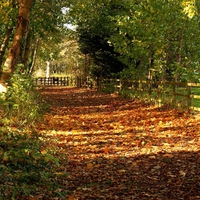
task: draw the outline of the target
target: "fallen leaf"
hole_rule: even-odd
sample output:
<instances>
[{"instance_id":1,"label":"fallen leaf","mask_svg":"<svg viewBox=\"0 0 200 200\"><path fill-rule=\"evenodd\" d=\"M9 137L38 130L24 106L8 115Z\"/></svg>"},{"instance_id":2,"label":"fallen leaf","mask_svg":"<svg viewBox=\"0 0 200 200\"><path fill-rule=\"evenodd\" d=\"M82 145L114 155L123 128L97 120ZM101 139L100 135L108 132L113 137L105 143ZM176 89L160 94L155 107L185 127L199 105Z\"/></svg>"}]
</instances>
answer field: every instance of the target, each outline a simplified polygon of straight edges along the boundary
<instances>
[{"instance_id":1,"label":"fallen leaf","mask_svg":"<svg viewBox=\"0 0 200 200\"><path fill-rule=\"evenodd\" d=\"M94 166L93 165L92 163L87 163L87 169L90 170L92 170L90 169Z\"/></svg>"},{"instance_id":2,"label":"fallen leaf","mask_svg":"<svg viewBox=\"0 0 200 200\"><path fill-rule=\"evenodd\" d=\"M69 200L74 200L74 197L73 196L69 196L68 199Z\"/></svg>"},{"instance_id":3,"label":"fallen leaf","mask_svg":"<svg viewBox=\"0 0 200 200\"><path fill-rule=\"evenodd\" d=\"M182 170L180 170L179 173L182 177L185 177L186 176L186 172L185 172Z\"/></svg>"}]
</instances>

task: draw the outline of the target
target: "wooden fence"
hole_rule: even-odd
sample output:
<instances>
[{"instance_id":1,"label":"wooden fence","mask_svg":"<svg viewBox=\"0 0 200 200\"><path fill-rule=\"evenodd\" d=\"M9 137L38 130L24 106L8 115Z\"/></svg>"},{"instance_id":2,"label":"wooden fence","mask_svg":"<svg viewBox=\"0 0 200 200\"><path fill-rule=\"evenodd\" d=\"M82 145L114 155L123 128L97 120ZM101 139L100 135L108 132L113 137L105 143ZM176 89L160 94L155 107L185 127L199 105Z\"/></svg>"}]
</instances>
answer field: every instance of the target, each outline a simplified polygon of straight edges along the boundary
<instances>
[{"instance_id":1,"label":"wooden fence","mask_svg":"<svg viewBox=\"0 0 200 200\"><path fill-rule=\"evenodd\" d=\"M71 86L83 88L98 89L108 92L118 92L122 94L128 93L132 93L133 97L138 97L150 101L154 101L156 105L160 106L165 104L169 104L176 107L183 109L191 110L200 111L200 83L196 83L164 82L154 82L150 80L140 81L131 81L116 79L105 79L98 81L89 77L52 77L48 78L42 77L38 77L40 78L35 78L35 85L54 86Z\"/></svg>"},{"instance_id":2,"label":"wooden fence","mask_svg":"<svg viewBox=\"0 0 200 200\"><path fill-rule=\"evenodd\" d=\"M124 95L132 93L133 97L137 97L148 100L149 101L154 101L156 105L160 106L165 104L169 104L175 107L178 107L182 109L200 111L200 83L196 83L170 82L154 82L150 80L140 81L131 81L116 79L105 79L100 82L100 86L103 90L107 90L116 91Z\"/></svg>"},{"instance_id":3,"label":"wooden fence","mask_svg":"<svg viewBox=\"0 0 200 200\"><path fill-rule=\"evenodd\" d=\"M51 77L47 78L43 77L37 77L39 78L35 78L35 85L52 86L75 86L76 82L75 84L75 79L71 77Z\"/></svg>"},{"instance_id":4,"label":"wooden fence","mask_svg":"<svg viewBox=\"0 0 200 200\"><path fill-rule=\"evenodd\" d=\"M82 77L72 77L66 76L68 77L51 77L47 78L43 77L38 77L34 79L35 85L40 86L71 86L85 88L96 88L96 81L92 79L89 77L84 78Z\"/></svg>"}]
</instances>

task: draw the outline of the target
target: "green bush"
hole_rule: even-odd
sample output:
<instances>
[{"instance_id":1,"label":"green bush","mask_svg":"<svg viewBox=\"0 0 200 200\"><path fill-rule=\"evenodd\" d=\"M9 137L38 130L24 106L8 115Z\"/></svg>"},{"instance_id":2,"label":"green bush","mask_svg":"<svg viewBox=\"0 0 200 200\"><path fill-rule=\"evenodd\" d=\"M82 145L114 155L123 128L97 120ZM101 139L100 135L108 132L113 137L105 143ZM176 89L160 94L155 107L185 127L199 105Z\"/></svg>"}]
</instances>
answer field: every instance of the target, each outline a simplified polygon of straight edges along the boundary
<instances>
[{"instance_id":1,"label":"green bush","mask_svg":"<svg viewBox=\"0 0 200 200\"><path fill-rule=\"evenodd\" d=\"M106 93L107 94L111 94L115 92L116 92L115 83L111 81L109 82L104 82L103 84L103 81L100 85L99 91L102 92Z\"/></svg>"},{"instance_id":2,"label":"green bush","mask_svg":"<svg viewBox=\"0 0 200 200\"><path fill-rule=\"evenodd\" d=\"M122 89L119 93L120 96L124 98L129 98L133 99L137 97L135 91L128 89L124 88L126 89Z\"/></svg>"},{"instance_id":3,"label":"green bush","mask_svg":"<svg viewBox=\"0 0 200 200\"><path fill-rule=\"evenodd\" d=\"M58 159L54 157L52 152L45 150L43 143L39 139L35 133L31 132L24 132L17 130L13 130L9 128L1 128L0 131L0 195L0 199L21 199L27 196L32 195L36 195L39 191L39 193L43 193L45 189L54 190L57 186L57 182L53 181L55 176L54 169L59 166Z\"/></svg>"},{"instance_id":4,"label":"green bush","mask_svg":"<svg viewBox=\"0 0 200 200\"><path fill-rule=\"evenodd\" d=\"M43 136L39 136L34 130L34 124L41 118L48 107L35 87L32 79L29 75L25 75L14 74L9 83L8 89L6 93L0 95L0 199L10 199L14 200L23 199L28 199L32 196L33 197L41 194L45 194L45 198L49 199L59 195L64 195L57 189L60 188L59 181L59 176L57 172L59 169L59 161L55 154L54 149L47 148ZM65 172L62 176L66 176Z\"/></svg>"},{"instance_id":5,"label":"green bush","mask_svg":"<svg viewBox=\"0 0 200 200\"><path fill-rule=\"evenodd\" d=\"M42 116L43 112L47 106L36 89L34 85L33 80L30 76L26 74L20 75L16 73L12 77L8 85L9 85L6 93L5 94L1 94L0 99L0 103L1 119L0 119L2 124L7 125L17 126L19 127L32 125Z\"/></svg>"}]
</instances>

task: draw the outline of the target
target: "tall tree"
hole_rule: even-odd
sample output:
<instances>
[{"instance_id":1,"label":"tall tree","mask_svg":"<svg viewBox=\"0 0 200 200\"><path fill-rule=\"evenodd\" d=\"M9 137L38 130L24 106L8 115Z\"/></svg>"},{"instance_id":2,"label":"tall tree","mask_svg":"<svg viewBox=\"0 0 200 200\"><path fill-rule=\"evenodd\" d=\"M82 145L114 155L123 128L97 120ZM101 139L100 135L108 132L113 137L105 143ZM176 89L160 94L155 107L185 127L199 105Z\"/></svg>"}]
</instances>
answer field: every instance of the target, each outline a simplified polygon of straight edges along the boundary
<instances>
[{"instance_id":1,"label":"tall tree","mask_svg":"<svg viewBox=\"0 0 200 200\"><path fill-rule=\"evenodd\" d=\"M106 61L111 60L107 54L104 58L102 53L109 52L112 57L123 63L123 66L129 66L128 74L132 70L137 78L146 78L150 69L162 79L181 78L186 75L189 79L191 74L195 75L195 71L199 64L199 52L200 42L199 37L200 33L199 24L199 1L191 0L170 0L166 1L152 0L138 0L134 1L130 0L123 1L117 0L81 0L77 2L72 1L69 14L72 20L78 26L77 30L80 39L79 43L82 50L89 52L92 57L98 61L98 65L103 66L103 69L109 69L111 62L106 65ZM109 44L110 49L107 51L104 44Z\"/></svg>"},{"instance_id":2,"label":"tall tree","mask_svg":"<svg viewBox=\"0 0 200 200\"><path fill-rule=\"evenodd\" d=\"M149 68L164 80L167 78L170 79L174 77L179 78L187 75L189 79L190 74L195 75L194 70L198 66L199 48L199 37L198 18L194 1L173 1L175 0L167 1L153 1L143 0L139 2L135 1L127 1L126 5L129 9L129 12L119 17L116 25L119 29L119 33L112 36L111 40L115 47L115 50L121 54L122 60L130 66L135 63L134 60L143 59L142 68L138 73L142 73L144 78L147 77ZM133 66L131 70L135 70Z\"/></svg>"},{"instance_id":3,"label":"tall tree","mask_svg":"<svg viewBox=\"0 0 200 200\"><path fill-rule=\"evenodd\" d=\"M16 13L15 17L6 17L3 21L3 16L2 19L0 13L0 22L4 25L1 27L10 27L14 29L14 25L16 28L14 38L12 44L5 45L5 41L11 40L11 37L6 37L6 40L2 40L2 47L6 47L10 46L7 58L5 63L4 70L5 70L2 78L5 79L6 75L11 73L15 70L16 64L20 63L22 67L22 71L29 71L31 65L31 69L33 69L36 59L36 52L42 58L46 61L49 54L50 54L54 51L53 44L58 44L61 40L64 34L64 26L65 20L64 16L62 12L62 8L66 5L66 1L56 0L48 1L44 0L32 1L25 1L11 0L7 1L3 0L2 11L5 12L5 17L8 10ZM3 55L6 49L0 48L4 50L1 54L1 59L4 60ZM30 9L31 11L31 22L29 17L30 15ZM14 24L16 16L18 20ZM46 46L44 51L42 46ZM8 24L11 20L12 24ZM4 35L7 30L5 28ZM39 53L43 50L43 54ZM44 56L42 55L47 54Z\"/></svg>"},{"instance_id":4,"label":"tall tree","mask_svg":"<svg viewBox=\"0 0 200 200\"><path fill-rule=\"evenodd\" d=\"M2 66L5 61L5 56L7 49L8 49L11 37L13 37L13 30L14 28L17 15L17 1L15 0L3 0L1 1L0 10L0 28L1 26L0 33L1 37L0 38L0 75L3 69L3 66ZM1 78L1 74L0 76Z\"/></svg>"},{"instance_id":5,"label":"tall tree","mask_svg":"<svg viewBox=\"0 0 200 200\"><path fill-rule=\"evenodd\" d=\"M33 6L34 0L18 0L19 8L17 20L17 24L13 40L12 44L9 50L9 52L5 63L5 67L7 68L6 74L4 71L1 78L5 81L8 76L8 74L12 74L15 70L15 67L17 62L20 58L20 56L22 53L22 48L23 44L26 39L27 34L29 30L30 18L30 14L32 6Z\"/></svg>"},{"instance_id":6,"label":"tall tree","mask_svg":"<svg viewBox=\"0 0 200 200\"><path fill-rule=\"evenodd\" d=\"M26 66L31 66L33 72L33 68L37 68L37 64L40 68L46 61L50 61L56 59L57 55L59 54L58 50L60 49L56 47L64 41L62 39L65 37L66 33L64 24L66 23L66 18L65 18L62 10L64 9L66 5L66 1L58 0L48 0L50 1L42 0L37 0L32 10L31 31L32 32L31 37L31 48L29 48L31 51L31 55L36 55L34 56L29 56L28 65ZM38 41L36 46L34 41ZM37 55L34 53L37 52ZM32 60L34 57L34 61Z\"/></svg>"},{"instance_id":7,"label":"tall tree","mask_svg":"<svg viewBox=\"0 0 200 200\"><path fill-rule=\"evenodd\" d=\"M7 28L6 32L3 38L0 49L0 76L2 71L1 67L3 62L3 58L5 54L7 46L8 46L9 40L12 33L13 28Z\"/></svg>"},{"instance_id":8,"label":"tall tree","mask_svg":"<svg viewBox=\"0 0 200 200\"><path fill-rule=\"evenodd\" d=\"M69 13L70 18L74 24L78 26L76 30L78 35L78 39L80 50L85 54L90 56L94 64L91 71L93 75L98 76L102 76L106 77L110 76L114 73L120 72L126 65L119 60L119 53L115 51L113 46L109 40L111 36L117 32L115 25L115 20L112 20L117 13L121 12L125 12L123 5L124 2L116 1L109 1L103 0L93 1L95 0L86 1L82 0L82 1L78 3L76 2L72 2Z\"/></svg>"}]
</instances>

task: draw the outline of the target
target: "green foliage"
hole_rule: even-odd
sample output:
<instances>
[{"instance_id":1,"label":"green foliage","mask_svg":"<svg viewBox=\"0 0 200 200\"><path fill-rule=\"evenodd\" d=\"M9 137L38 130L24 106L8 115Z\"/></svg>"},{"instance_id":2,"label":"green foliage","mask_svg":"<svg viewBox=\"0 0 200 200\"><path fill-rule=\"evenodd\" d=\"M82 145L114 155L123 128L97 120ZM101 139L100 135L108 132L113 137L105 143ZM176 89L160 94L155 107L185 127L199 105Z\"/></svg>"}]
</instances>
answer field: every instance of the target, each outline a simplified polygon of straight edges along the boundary
<instances>
[{"instance_id":1,"label":"green foliage","mask_svg":"<svg viewBox=\"0 0 200 200\"><path fill-rule=\"evenodd\" d=\"M111 74L120 72L126 66L119 58L119 53L114 50L114 46L108 39L117 31L115 25L115 20L113 20L114 16L120 11L124 9L122 8L123 4L117 1L113 2L107 1L88 1L87 2L83 1L81 3L73 2L73 6L70 10L69 14L75 23L78 25L76 30L77 32L79 45L82 52L89 55L94 63L94 65L99 67L92 68L91 73L96 76L101 77L101 76L106 77L110 77Z\"/></svg>"},{"instance_id":2,"label":"green foliage","mask_svg":"<svg viewBox=\"0 0 200 200\"><path fill-rule=\"evenodd\" d=\"M72 2L72 8L69 13L74 21L78 26L79 41L81 48L91 55L97 61L96 65L101 65L103 70L105 70L107 75L110 73L109 68L113 64L117 70L110 72L119 72L125 67L130 67L138 80L148 75L149 70L155 71L155 77L164 80L170 80L175 77L186 80L190 80L192 76L199 68L200 45L199 41L199 3L192 1L151 1L147 0L135 1L118 1L102 0L96 1L90 0L88 1L82 0L77 3ZM113 60L110 58L115 58L121 64L121 68L114 62L106 62ZM105 52L111 54L103 56ZM136 64L140 61L140 65Z\"/></svg>"},{"instance_id":3,"label":"green foliage","mask_svg":"<svg viewBox=\"0 0 200 200\"><path fill-rule=\"evenodd\" d=\"M123 70L119 73L121 80L128 81L133 80L137 80L138 78L138 73L135 69L134 71L131 67L123 69Z\"/></svg>"},{"instance_id":4,"label":"green foliage","mask_svg":"<svg viewBox=\"0 0 200 200\"><path fill-rule=\"evenodd\" d=\"M0 102L1 102L0 106L0 110L4 113L0 116L2 116L1 121L4 125L10 125L19 127L33 125L40 118L47 107L47 106L44 101L41 97L39 93L36 89L33 82L33 79L29 76L25 74L21 75L15 73L11 79L8 88L7 92L5 94L1 95Z\"/></svg>"},{"instance_id":5,"label":"green foliage","mask_svg":"<svg viewBox=\"0 0 200 200\"><path fill-rule=\"evenodd\" d=\"M124 98L128 98L132 99L137 98L137 96L135 92L136 91L134 91L130 89L125 88L125 89L120 90L119 95Z\"/></svg>"},{"instance_id":6,"label":"green foliage","mask_svg":"<svg viewBox=\"0 0 200 200\"><path fill-rule=\"evenodd\" d=\"M42 135L38 135L34 129L33 125L41 118L47 106L34 86L32 78L25 74L21 75L16 73L10 80L7 93L1 94L0 103L1 120L0 121L0 195L0 199L11 199L15 200L20 199L28 199L32 196L36 196L45 193L45 198L49 199L48 195L52 198L59 195L62 196L62 193L57 190L60 186L58 181L60 176L57 172L59 165L59 160L55 155L53 148L47 148L45 144L45 137ZM66 176L67 174L62 173L62 176Z\"/></svg>"},{"instance_id":7,"label":"green foliage","mask_svg":"<svg viewBox=\"0 0 200 200\"><path fill-rule=\"evenodd\" d=\"M58 59L59 54L60 50L60 46L59 44L63 42L62 40L66 33L66 27L64 26L67 22L63 12L62 9L67 7L68 2L59 0L49 1L38 0L34 2L34 5L31 10L30 21L30 26L28 32L31 33L31 43L30 47L25 50L30 50L29 54L30 54L28 62L31 64L33 62L34 64L34 58L33 53L37 51L37 60L36 65L40 66L48 60ZM0 38L0 44L3 42L5 33L8 28L12 28L15 29L16 25L19 6L19 1L13 0L1 0L0 13L0 28L1 26L0 33L1 37ZM12 41L13 35L10 35L9 38L10 43L6 47L8 51L10 45ZM23 51L20 55L24 55L25 47L25 41L23 41L22 50ZM22 60L20 57L19 61L21 62Z\"/></svg>"},{"instance_id":8,"label":"green foliage","mask_svg":"<svg viewBox=\"0 0 200 200\"><path fill-rule=\"evenodd\" d=\"M102 92L106 93L107 94L111 94L115 92L116 92L115 81L113 83L112 80L107 80L109 81L104 81L100 83L100 86L99 91Z\"/></svg>"},{"instance_id":9,"label":"green foliage","mask_svg":"<svg viewBox=\"0 0 200 200\"><path fill-rule=\"evenodd\" d=\"M189 8L187 3L176 1L165 2L161 1L150 1L142 0L139 5L137 1L136 2L128 1L127 5L130 9L128 13L118 19L119 34L112 35L111 41L114 45L116 51L121 53L121 58L126 64L130 66L134 63L133 61L142 57L143 73L145 69L147 75L148 68L150 68L170 78L177 74L177 69L183 65L187 72L186 76L191 70L193 74L195 69L190 67L198 62L199 48L199 40L196 36L196 32L199 32L199 23L195 13L192 18L188 14L189 11L185 12L185 7ZM150 58L152 62L150 63Z\"/></svg>"},{"instance_id":10,"label":"green foliage","mask_svg":"<svg viewBox=\"0 0 200 200\"><path fill-rule=\"evenodd\" d=\"M0 131L0 189L0 199L20 199L30 195L35 195L38 193L42 193L44 189L55 188L57 184L54 180L55 175L53 169L59 166L58 158L57 160L50 151L44 149L43 144L36 135L32 132L27 132L23 131L13 130L9 128L1 128Z\"/></svg>"}]
</instances>

